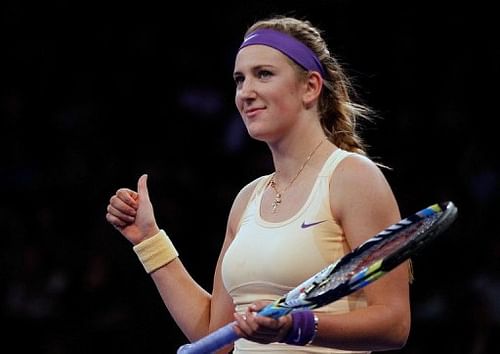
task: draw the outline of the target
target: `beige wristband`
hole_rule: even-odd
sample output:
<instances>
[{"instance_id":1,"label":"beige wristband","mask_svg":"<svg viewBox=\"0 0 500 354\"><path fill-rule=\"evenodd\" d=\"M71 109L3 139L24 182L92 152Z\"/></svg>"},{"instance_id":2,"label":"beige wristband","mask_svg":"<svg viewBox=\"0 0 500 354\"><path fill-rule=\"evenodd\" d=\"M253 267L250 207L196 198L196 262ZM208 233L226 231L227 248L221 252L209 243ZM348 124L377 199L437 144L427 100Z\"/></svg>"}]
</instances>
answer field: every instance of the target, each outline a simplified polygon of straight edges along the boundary
<instances>
[{"instance_id":1,"label":"beige wristband","mask_svg":"<svg viewBox=\"0 0 500 354\"><path fill-rule=\"evenodd\" d=\"M148 238L133 247L133 248L148 274L169 263L178 257L178 253L173 244L163 229L160 232L150 238Z\"/></svg>"}]
</instances>

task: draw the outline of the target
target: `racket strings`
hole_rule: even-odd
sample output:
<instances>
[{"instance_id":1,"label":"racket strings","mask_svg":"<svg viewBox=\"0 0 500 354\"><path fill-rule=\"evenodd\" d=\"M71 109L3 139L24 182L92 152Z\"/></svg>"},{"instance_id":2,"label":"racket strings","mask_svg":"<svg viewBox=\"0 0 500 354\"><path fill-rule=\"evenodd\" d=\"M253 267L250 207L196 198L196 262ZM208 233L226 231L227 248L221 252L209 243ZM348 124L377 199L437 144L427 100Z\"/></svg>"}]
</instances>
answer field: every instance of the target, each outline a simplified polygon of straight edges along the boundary
<instances>
[{"instance_id":1,"label":"racket strings","mask_svg":"<svg viewBox=\"0 0 500 354\"><path fill-rule=\"evenodd\" d=\"M362 287L367 280L373 281L384 274L386 270L382 269L382 264L384 259L408 247L409 244L427 232L439 219L440 213L436 213L419 220L402 224L399 228L393 230L393 232L382 235L378 241L370 244L359 254L352 258L339 269L333 269L326 275L322 281L311 285L306 294L306 298L309 298L321 296L330 291L334 291L344 284L357 288Z\"/></svg>"},{"instance_id":2,"label":"racket strings","mask_svg":"<svg viewBox=\"0 0 500 354\"><path fill-rule=\"evenodd\" d=\"M274 306L278 309L289 311L306 307L313 308L317 307L317 298L336 292L341 288L347 286L353 290L360 288L373 281L386 273L389 269L384 269L384 260L398 253L404 254L403 250L411 248L411 244L417 240L436 224L443 212L437 212L420 217L416 220L406 219L388 229L356 248L360 252L343 263L334 263L315 276L304 283L299 287L288 293L286 297L277 302Z\"/></svg>"}]
</instances>

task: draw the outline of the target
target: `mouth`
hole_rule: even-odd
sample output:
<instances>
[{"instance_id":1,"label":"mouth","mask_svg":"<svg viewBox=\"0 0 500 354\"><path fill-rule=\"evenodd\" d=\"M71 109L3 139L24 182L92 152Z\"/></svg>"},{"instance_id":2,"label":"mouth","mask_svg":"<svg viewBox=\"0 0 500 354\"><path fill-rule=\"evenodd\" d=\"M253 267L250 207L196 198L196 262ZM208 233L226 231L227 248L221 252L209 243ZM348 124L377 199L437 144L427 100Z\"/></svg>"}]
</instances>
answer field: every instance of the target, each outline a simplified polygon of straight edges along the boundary
<instances>
[{"instance_id":1,"label":"mouth","mask_svg":"<svg viewBox=\"0 0 500 354\"><path fill-rule=\"evenodd\" d=\"M258 108L245 109L244 112L245 116L249 117L250 118L255 116L259 113L265 109L262 107Z\"/></svg>"}]
</instances>

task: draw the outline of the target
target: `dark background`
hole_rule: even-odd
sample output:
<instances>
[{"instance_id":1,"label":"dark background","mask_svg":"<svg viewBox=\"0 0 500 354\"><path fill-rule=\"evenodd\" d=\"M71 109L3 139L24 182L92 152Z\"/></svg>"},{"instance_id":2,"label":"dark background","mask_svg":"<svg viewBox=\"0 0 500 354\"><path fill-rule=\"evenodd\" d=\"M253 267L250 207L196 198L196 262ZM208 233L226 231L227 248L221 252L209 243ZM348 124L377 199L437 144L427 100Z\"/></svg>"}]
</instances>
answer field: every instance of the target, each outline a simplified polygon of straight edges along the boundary
<instances>
[{"instance_id":1,"label":"dark background","mask_svg":"<svg viewBox=\"0 0 500 354\"><path fill-rule=\"evenodd\" d=\"M190 273L209 291L214 267L224 234L227 214L236 192L256 176L273 171L266 145L249 140L234 107L232 74L234 55L246 28L255 20L277 13L306 17L323 30L331 49L353 79L362 99L379 113L380 119L365 127L364 134L370 146L369 154L393 168L385 171L400 204L402 215L407 215L438 201L453 200L459 209L459 217L450 230L414 259L416 281L412 286L413 329L407 346L397 353L492 353L500 351L494 335L500 333L500 245L498 237L498 173L497 140L499 53L497 12L478 1L459 4L450 2L394 1L239 2L223 5L216 2L190 3L59 1L32 2L6 0L1 4L0 138L0 177L2 201L0 208L0 299L3 351L50 353L174 353L186 340L174 323L127 241L104 220L105 210L110 196L120 187L136 188L137 178L148 172L150 193L160 225L169 233Z\"/></svg>"}]
</instances>

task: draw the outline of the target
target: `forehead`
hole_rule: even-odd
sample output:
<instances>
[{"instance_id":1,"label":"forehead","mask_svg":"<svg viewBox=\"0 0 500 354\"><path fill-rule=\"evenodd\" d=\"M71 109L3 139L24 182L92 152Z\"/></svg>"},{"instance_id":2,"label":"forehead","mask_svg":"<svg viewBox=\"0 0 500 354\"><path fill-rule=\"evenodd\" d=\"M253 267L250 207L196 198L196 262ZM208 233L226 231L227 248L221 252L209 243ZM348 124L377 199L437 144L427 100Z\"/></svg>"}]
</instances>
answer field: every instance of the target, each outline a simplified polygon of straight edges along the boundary
<instances>
[{"instance_id":1,"label":"forehead","mask_svg":"<svg viewBox=\"0 0 500 354\"><path fill-rule=\"evenodd\" d=\"M258 66L280 66L289 63L289 58L279 51L271 47L264 45L252 45L242 48L238 53L235 60L235 71L243 71L243 70Z\"/></svg>"}]
</instances>

